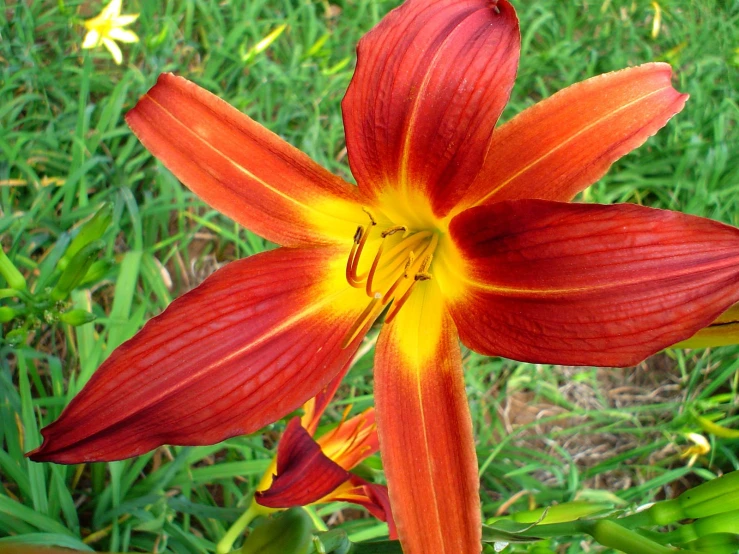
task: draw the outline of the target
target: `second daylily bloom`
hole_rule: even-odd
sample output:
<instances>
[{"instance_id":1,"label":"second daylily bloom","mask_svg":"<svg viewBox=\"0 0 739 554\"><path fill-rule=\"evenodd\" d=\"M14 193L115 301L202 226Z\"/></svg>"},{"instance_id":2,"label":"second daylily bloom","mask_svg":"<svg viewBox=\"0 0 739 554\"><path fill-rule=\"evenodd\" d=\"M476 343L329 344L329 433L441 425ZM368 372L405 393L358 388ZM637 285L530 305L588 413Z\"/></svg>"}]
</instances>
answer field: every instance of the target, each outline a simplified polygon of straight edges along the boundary
<instances>
[{"instance_id":1,"label":"second daylily bloom","mask_svg":"<svg viewBox=\"0 0 739 554\"><path fill-rule=\"evenodd\" d=\"M707 219L633 205L568 204L577 193L600 178L614 161L642 143L682 109L687 97L671 88L671 67L657 62L597 77L569 87L493 130L514 83L521 37L515 12L507 0L412 0L392 12L360 41L356 72L342 104L349 162L358 187L332 175L283 140L221 100L185 79L164 74L126 118L145 146L205 202L282 247L232 263L180 298L110 356L55 423L43 430L44 442L31 458L65 463L126 458L165 444L207 444L254 431L298 408L346 366L368 328L386 310L375 358L376 418L394 518L405 553L478 553L482 547L478 470L458 339L477 352L531 362L613 366L631 365L707 326L739 298L739 230Z\"/></svg>"},{"instance_id":2,"label":"second daylily bloom","mask_svg":"<svg viewBox=\"0 0 739 554\"><path fill-rule=\"evenodd\" d=\"M397 538L386 487L368 481L349 471L378 451L379 447L373 407L349 419L345 415L337 426L322 434L317 440L313 438L321 416L340 384L343 373L336 377L324 391L304 405L305 415L291 419L279 441L277 454L259 482L253 501L248 509L229 531L218 546L217 552L229 552L235 540L254 517L269 514L277 510L300 506L338 501L346 501L362 506L379 519L388 523L390 538Z\"/></svg>"},{"instance_id":3,"label":"second daylily bloom","mask_svg":"<svg viewBox=\"0 0 739 554\"><path fill-rule=\"evenodd\" d=\"M391 539L395 534L386 487L372 483L348 471L379 449L374 419L374 409L371 408L340 425L316 441L301 424L299 417L292 419L280 440L274 466L268 470L255 495L255 503L266 508L279 509L338 501L346 501L364 506L375 516L389 524Z\"/></svg>"}]
</instances>

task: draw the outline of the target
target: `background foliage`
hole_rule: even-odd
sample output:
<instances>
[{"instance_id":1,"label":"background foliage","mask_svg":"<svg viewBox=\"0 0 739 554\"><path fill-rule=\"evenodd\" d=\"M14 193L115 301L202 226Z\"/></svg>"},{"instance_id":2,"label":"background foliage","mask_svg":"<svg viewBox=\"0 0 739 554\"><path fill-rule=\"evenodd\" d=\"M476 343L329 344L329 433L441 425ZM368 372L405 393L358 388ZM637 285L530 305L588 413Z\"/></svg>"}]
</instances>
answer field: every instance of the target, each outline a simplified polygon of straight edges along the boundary
<instances>
[{"instance_id":1,"label":"background foliage","mask_svg":"<svg viewBox=\"0 0 739 554\"><path fill-rule=\"evenodd\" d=\"M276 423L262 435L235 438L210 448L169 447L129 461L68 467L28 462L22 454L40 443L38 428L51 422L109 352L179 294L191 288L220 265L271 246L200 203L142 148L121 118L163 71L173 71L200 83L265 125L330 169L350 181L339 104L352 75L356 41L398 2L381 0L268 0L124 2L124 12L142 14L131 27L142 41L124 47L124 64L116 67L105 50L82 51L83 20L100 12L98 2L34 0L0 2L0 231L3 248L33 287L42 285L81 223L109 201L114 212L100 258L108 262L98 280L76 289L61 308L83 308L97 315L95 323L74 327L56 321L54 313L35 322L19 319L4 324L0 341L0 537L86 549L208 553L249 501L252 489L268 462L282 423ZM591 499L633 506L673 495L718 473L739 469L738 440L704 433L695 417L700 414L738 428L739 348L666 352L634 368L611 370L530 365L466 354L465 363L480 465L485 517L576 499ZM503 120L563 87L593 75L657 59L674 65L677 88L692 95L685 110L643 147L616 164L609 174L584 194L585 202L632 202L684 211L739 225L739 178L738 133L739 1L689 0L614 2L607 0L544 1L518 0L523 46L519 78ZM353 368L328 419L337 420L347 403L357 412L371 404L371 352ZM358 540L382 535L387 528L344 506L331 505L317 512ZM580 552L585 547L577 540L549 545L559 552ZM686 432L703 433L711 451L695 449ZM259 42L285 24L284 30L264 50ZM24 321L23 341L8 336ZM655 34L656 8L662 21Z\"/></svg>"}]
</instances>

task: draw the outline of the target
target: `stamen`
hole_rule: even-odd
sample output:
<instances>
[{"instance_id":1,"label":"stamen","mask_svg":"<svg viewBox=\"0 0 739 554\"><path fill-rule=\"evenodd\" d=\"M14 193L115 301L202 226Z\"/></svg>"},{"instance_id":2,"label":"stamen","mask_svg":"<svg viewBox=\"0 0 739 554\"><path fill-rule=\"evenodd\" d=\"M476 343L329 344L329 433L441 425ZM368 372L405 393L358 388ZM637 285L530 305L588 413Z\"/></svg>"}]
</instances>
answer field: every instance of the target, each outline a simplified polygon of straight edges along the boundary
<instances>
[{"instance_id":1,"label":"stamen","mask_svg":"<svg viewBox=\"0 0 739 554\"><path fill-rule=\"evenodd\" d=\"M428 272L433 258L433 253L438 243L438 237L434 234L430 243L427 245L422 254L429 252L429 254L422 258L422 262L418 267L415 273L413 282L411 283L398 300L394 300L393 304L385 318L385 323L390 323L395 317L410 296L417 283L421 281L431 280L432 275ZM404 276L407 278L410 267L407 266Z\"/></svg>"},{"instance_id":2,"label":"stamen","mask_svg":"<svg viewBox=\"0 0 739 554\"><path fill-rule=\"evenodd\" d=\"M381 233L381 237L384 238L391 235L396 233L397 232L402 231L407 234L407 228L404 226L396 226L386 230ZM405 239L405 234L404 237Z\"/></svg>"},{"instance_id":3,"label":"stamen","mask_svg":"<svg viewBox=\"0 0 739 554\"><path fill-rule=\"evenodd\" d=\"M409 270L413 263L414 259L414 255L413 251L411 251L403 273L398 277L385 294L382 299L383 305L387 304L390 300L398 287L402 281L408 278L408 274Z\"/></svg>"},{"instance_id":4,"label":"stamen","mask_svg":"<svg viewBox=\"0 0 739 554\"><path fill-rule=\"evenodd\" d=\"M433 259L433 255L436 250L438 243L438 237L435 233L430 241L424 250L421 255L427 254L423 259L423 261L418 271L421 272L426 272L429 270L431 263Z\"/></svg>"},{"instance_id":5,"label":"stamen","mask_svg":"<svg viewBox=\"0 0 739 554\"><path fill-rule=\"evenodd\" d=\"M354 236L354 244L351 251L347 267L347 280L354 288L362 288L366 275L359 276L357 273L362 252L369 236L371 227L377 226L377 223L371 212L366 208L362 206L362 210L366 213L370 220L371 226L365 230L363 226L359 226Z\"/></svg>"},{"instance_id":6,"label":"stamen","mask_svg":"<svg viewBox=\"0 0 739 554\"><path fill-rule=\"evenodd\" d=\"M372 290L373 280L375 273L381 257L384 245L384 239L379 247L371 266L367 279L366 286L366 294L371 297L375 295Z\"/></svg>"},{"instance_id":7,"label":"stamen","mask_svg":"<svg viewBox=\"0 0 739 554\"><path fill-rule=\"evenodd\" d=\"M387 255L389 260L401 253L403 253L412 248L418 243L426 239L431 237L432 233L427 231L415 233L403 239L390 250Z\"/></svg>"},{"instance_id":8,"label":"stamen","mask_svg":"<svg viewBox=\"0 0 739 554\"><path fill-rule=\"evenodd\" d=\"M375 256L368 274L366 286L366 294L371 297L374 296L373 287L373 280L383 252L385 242L384 241L385 238L401 231L406 233L408 229L404 226L396 226L386 230L381 233L382 241Z\"/></svg>"},{"instance_id":9,"label":"stamen","mask_svg":"<svg viewBox=\"0 0 739 554\"><path fill-rule=\"evenodd\" d=\"M366 275L359 276L357 272L360 259L365 245L370 234L370 228L368 228L362 235L351 264L351 276L350 283L354 280L354 284L351 285L357 288L361 288L363 282L366 277Z\"/></svg>"},{"instance_id":10,"label":"stamen","mask_svg":"<svg viewBox=\"0 0 739 554\"><path fill-rule=\"evenodd\" d=\"M431 265L431 263L433 259L433 254L430 254L424 258L422 263L420 266L416 275L417 279L419 274L426 274L428 271Z\"/></svg>"},{"instance_id":11,"label":"stamen","mask_svg":"<svg viewBox=\"0 0 739 554\"><path fill-rule=\"evenodd\" d=\"M360 333L366 325L375 319L384 306L380 303L381 297L375 296L370 302L351 327L347 333L342 343L342 348L346 348Z\"/></svg>"},{"instance_id":12,"label":"stamen","mask_svg":"<svg viewBox=\"0 0 739 554\"><path fill-rule=\"evenodd\" d=\"M415 260L415 255L413 251L410 251L408 260L404 269L403 277L408 278L408 275L409 271Z\"/></svg>"},{"instance_id":13,"label":"stamen","mask_svg":"<svg viewBox=\"0 0 739 554\"><path fill-rule=\"evenodd\" d=\"M385 318L385 324L391 323L401 308L406 302L410 296L418 281L415 279L411 284L406 290L399 300L394 300L391 308Z\"/></svg>"},{"instance_id":14,"label":"stamen","mask_svg":"<svg viewBox=\"0 0 739 554\"><path fill-rule=\"evenodd\" d=\"M373 259L367 272L359 276L360 261L372 229L377 223L373 215L367 209L363 208L370 220L370 225L359 225L354 235L353 242L346 267L346 279L352 287L363 288L370 300L362 312L352 324L342 342L342 348L347 347L377 318L385 307L392 302L385 321L390 323L410 297L418 282L432 279L430 268L435 250L438 244L438 236L433 231L420 231L409 234L409 229L402 224L383 230ZM386 250L386 238L397 233L402 233L400 239L395 241L392 247Z\"/></svg>"},{"instance_id":15,"label":"stamen","mask_svg":"<svg viewBox=\"0 0 739 554\"><path fill-rule=\"evenodd\" d=\"M361 287L361 284L355 282L353 274L353 269L358 245L359 245L364 234L364 229L362 226L358 226L357 230L353 238L353 243L347 263L345 272L346 278L348 283L356 288Z\"/></svg>"},{"instance_id":16,"label":"stamen","mask_svg":"<svg viewBox=\"0 0 739 554\"><path fill-rule=\"evenodd\" d=\"M367 214L371 222L372 226L378 225L372 214L367 208L363 207L362 206L362 211L366 214Z\"/></svg>"},{"instance_id":17,"label":"stamen","mask_svg":"<svg viewBox=\"0 0 739 554\"><path fill-rule=\"evenodd\" d=\"M414 277L413 281L403 294L399 300L395 300L385 319L385 323L390 323L395 317L402 307L407 301L416 285L420 281L430 280L432 277L430 273L426 272L418 272Z\"/></svg>"},{"instance_id":18,"label":"stamen","mask_svg":"<svg viewBox=\"0 0 739 554\"><path fill-rule=\"evenodd\" d=\"M421 232L412 235L404 239L385 254L385 261L377 276L376 280L381 282L390 277L394 276L407 260L407 252L412 250L420 243L432 234L429 232Z\"/></svg>"}]
</instances>

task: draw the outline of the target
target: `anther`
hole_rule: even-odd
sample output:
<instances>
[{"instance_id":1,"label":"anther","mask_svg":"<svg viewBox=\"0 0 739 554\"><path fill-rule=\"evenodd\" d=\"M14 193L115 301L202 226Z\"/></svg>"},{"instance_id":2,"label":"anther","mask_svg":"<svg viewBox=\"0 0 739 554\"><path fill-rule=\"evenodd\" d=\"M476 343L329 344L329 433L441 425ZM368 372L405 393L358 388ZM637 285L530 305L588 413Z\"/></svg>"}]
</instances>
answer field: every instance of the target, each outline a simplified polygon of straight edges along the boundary
<instances>
[{"instance_id":1,"label":"anther","mask_svg":"<svg viewBox=\"0 0 739 554\"><path fill-rule=\"evenodd\" d=\"M409 274L408 275L409 271L415 260L415 255L413 251L410 251L408 260L404 268L404 272L403 274L405 278L408 278Z\"/></svg>"},{"instance_id":2,"label":"anther","mask_svg":"<svg viewBox=\"0 0 739 554\"><path fill-rule=\"evenodd\" d=\"M423 260L419 268L418 273L427 273L431 265L432 259L433 259L433 255L427 255Z\"/></svg>"},{"instance_id":3,"label":"anther","mask_svg":"<svg viewBox=\"0 0 739 554\"><path fill-rule=\"evenodd\" d=\"M356 282L355 267L358 256L358 247L361 243L365 235L363 226L358 226L353 238L353 242L349 257L348 258L345 272L346 278L348 283L355 287L362 286Z\"/></svg>"},{"instance_id":4,"label":"anther","mask_svg":"<svg viewBox=\"0 0 739 554\"><path fill-rule=\"evenodd\" d=\"M367 208L363 207L362 206L362 211L367 214L373 226L377 225L377 223L370 211Z\"/></svg>"},{"instance_id":5,"label":"anther","mask_svg":"<svg viewBox=\"0 0 739 554\"><path fill-rule=\"evenodd\" d=\"M359 234L360 236L359 229L362 230L359 242L355 242L352 248L353 257L350 255L351 262L347 268L347 279L351 285L357 288L361 288L363 282L367 275L359 276L357 272L359 266L359 262L366 243L370 234L370 228L366 229L366 230L360 226L357 233L355 233L355 240Z\"/></svg>"},{"instance_id":6,"label":"anther","mask_svg":"<svg viewBox=\"0 0 739 554\"><path fill-rule=\"evenodd\" d=\"M404 226L396 226L386 230L381 233L381 237L384 238L388 236L392 235L400 231L407 232L407 228Z\"/></svg>"}]
</instances>

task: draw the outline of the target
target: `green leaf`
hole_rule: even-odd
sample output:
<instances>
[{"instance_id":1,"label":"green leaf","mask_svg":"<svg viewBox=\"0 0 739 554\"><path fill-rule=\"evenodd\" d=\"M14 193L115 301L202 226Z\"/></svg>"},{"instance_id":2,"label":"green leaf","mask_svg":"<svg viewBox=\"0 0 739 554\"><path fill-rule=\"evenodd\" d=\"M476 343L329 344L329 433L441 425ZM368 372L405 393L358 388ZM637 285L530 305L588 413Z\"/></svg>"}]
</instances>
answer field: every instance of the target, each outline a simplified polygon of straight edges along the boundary
<instances>
[{"instance_id":1,"label":"green leaf","mask_svg":"<svg viewBox=\"0 0 739 554\"><path fill-rule=\"evenodd\" d=\"M541 540L541 537L529 536L524 536L521 534L530 530L546 517L547 511L545 509L537 521L530 523L522 523L510 520L504 519L495 522L488 525L483 525L482 534L482 539L483 543L494 543L499 542L516 543L535 542Z\"/></svg>"},{"instance_id":2,"label":"green leaf","mask_svg":"<svg viewBox=\"0 0 739 554\"><path fill-rule=\"evenodd\" d=\"M244 543L241 549L241 554L308 554L311 545L312 531L312 522L307 513L302 508L292 508L268 520L253 531Z\"/></svg>"}]
</instances>

